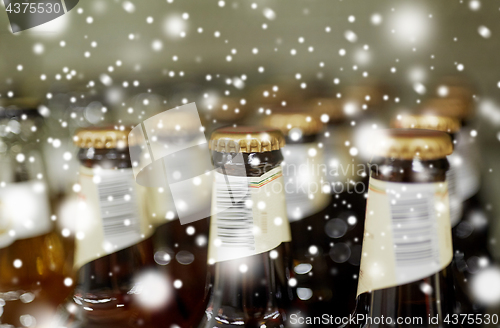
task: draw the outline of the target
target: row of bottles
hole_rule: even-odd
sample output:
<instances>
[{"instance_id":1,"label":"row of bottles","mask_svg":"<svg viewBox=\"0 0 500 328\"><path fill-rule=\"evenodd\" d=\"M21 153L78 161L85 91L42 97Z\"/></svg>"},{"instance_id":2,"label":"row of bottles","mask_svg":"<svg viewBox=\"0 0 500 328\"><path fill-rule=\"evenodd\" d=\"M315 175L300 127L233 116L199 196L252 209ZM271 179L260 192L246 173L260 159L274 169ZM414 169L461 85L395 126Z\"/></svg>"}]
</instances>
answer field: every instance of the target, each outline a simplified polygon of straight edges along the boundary
<instances>
[{"instance_id":1,"label":"row of bottles","mask_svg":"<svg viewBox=\"0 0 500 328\"><path fill-rule=\"evenodd\" d=\"M165 168L183 177L205 173L204 156L212 159L215 170L210 172L209 187L203 179L199 191L178 191L196 212L204 212L211 201L212 217L181 226L173 197L166 187L142 187L135 182L131 154L144 145L129 136L130 129L122 125L80 129L73 138L79 163L78 182L72 189L79 195L70 208L74 231L62 236L52 227L57 218L49 208L59 199L49 197L41 146L48 135L37 105L13 104L2 107L0 217L0 325L52 327L272 327L338 324L338 322L307 323L305 318L343 318L363 314L355 326L385 326L370 323L366 317L421 317L425 326L446 326L445 317L454 313L485 314L480 300L476 300L468 282L494 261L488 250L487 220L478 196L479 174L471 149L467 120L471 115L471 99L451 97L455 89L450 86L445 96L424 102L416 115L398 115L391 124L394 128L357 141L351 127L365 124L376 125L377 115L370 114L380 106L382 94L372 91L352 92L349 99L359 99L358 104L338 99L315 98L306 106L277 106L252 121L260 126L220 127L223 116L206 123L211 134L207 145L195 155L179 154ZM148 145L153 148L155 142L170 142L179 137L179 122L186 123L179 112ZM201 132L196 124L181 124L182 140L194 138ZM348 114L351 107L368 113L361 118ZM428 318L438 315L439 324L429 323ZM364 149L369 148L373 157L370 163ZM241 101L227 107L240 107ZM176 174L165 175L175 180Z\"/></svg>"}]
</instances>

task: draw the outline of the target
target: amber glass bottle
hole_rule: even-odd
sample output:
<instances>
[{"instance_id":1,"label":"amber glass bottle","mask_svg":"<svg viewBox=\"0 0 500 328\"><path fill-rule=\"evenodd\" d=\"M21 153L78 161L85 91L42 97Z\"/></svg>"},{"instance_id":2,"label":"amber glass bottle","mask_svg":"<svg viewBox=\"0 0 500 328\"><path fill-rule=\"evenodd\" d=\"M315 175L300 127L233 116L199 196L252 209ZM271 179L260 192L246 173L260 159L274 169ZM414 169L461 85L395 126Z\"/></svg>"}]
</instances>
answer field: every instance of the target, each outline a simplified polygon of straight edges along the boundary
<instances>
[{"instance_id":1,"label":"amber glass bottle","mask_svg":"<svg viewBox=\"0 0 500 328\"><path fill-rule=\"evenodd\" d=\"M169 298L171 286L163 274L155 269L153 246L150 236L153 232L153 227L143 212L143 208L132 171L127 138L129 131L125 129L103 128L95 128L78 131L74 138L75 144L80 148L78 155L81 164L79 174L79 211L75 213L76 231L75 266L77 276L72 297L61 306L55 327L152 327L159 324L158 316L165 310L167 304L176 304ZM175 311L172 311L171 323L175 323Z\"/></svg>"},{"instance_id":2,"label":"amber glass bottle","mask_svg":"<svg viewBox=\"0 0 500 328\"><path fill-rule=\"evenodd\" d=\"M249 105L244 97L238 97L234 95L230 96L222 96L208 95L200 100L200 112L207 134L210 135L215 129L226 126L231 126L234 124L239 124L249 115Z\"/></svg>"},{"instance_id":3,"label":"amber glass bottle","mask_svg":"<svg viewBox=\"0 0 500 328\"><path fill-rule=\"evenodd\" d=\"M457 312L464 313L480 313L482 309L479 305L474 305L472 298L472 293L466 278L457 261L463 262L460 249L464 249L463 239L457 239L457 226L464 220L463 209L463 201L460 196L458 184L461 161L458 154L453 153L447 157L449 162L450 166L447 172L447 179L449 199L450 217L454 249L454 260L452 266L454 273L455 283L457 287L456 292L457 304ZM454 145L457 141L457 134L460 129L460 120L450 117L424 114L418 115L398 115L396 119L392 121L392 126L397 128L416 129L422 129L445 132L451 135ZM466 246L474 248L475 244Z\"/></svg>"},{"instance_id":4,"label":"amber glass bottle","mask_svg":"<svg viewBox=\"0 0 500 328\"><path fill-rule=\"evenodd\" d=\"M373 143L374 155L371 165L370 188L366 216L363 250L358 288L357 308L353 316L358 319L345 326L354 327L461 327L454 323L455 297L452 269L450 264L453 256L446 177L449 166L446 156L452 153L453 148L450 136L442 131L396 129L384 131Z\"/></svg>"},{"instance_id":5,"label":"amber glass bottle","mask_svg":"<svg viewBox=\"0 0 500 328\"><path fill-rule=\"evenodd\" d=\"M319 135L318 144L323 147L326 168L324 172L327 180L331 186L331 202L328 212L328 220L325 220L322 230L324 246L328 251L327 262L332 288L341 289L343 295L352 295L345 301L333 300L340 303L330 309L327 313L335 312L341 316L347 316L355 306L355 299L363 236L364 217L366 208L366 195L368 188L368 167L358 155L358 148L353 145L358 127L350 124L354 121L361 122L359 114L366 114L362 108L366 108L363 97L353 98L352 103L347 101L348 98L340 98L313 99L310 104L311 112L322 121L326 123L326 129ZM356 106L361 113L349 115L349 106ZM368 99L372 99L367 95Z\"/></svg>"},{"instance_id":6,"label":"amber glass bottle","mask_svg":"<svg viewBox=\"0 0 500 328\"><path fill-rule=\"evenodd\" d=\"M291 237L287 218L281 164L283 157L280 149L284 146L285 140L279 130L254 127L221 128L213 133L209 144L212 151L215 170L214 187L209 245L209 264L214 266L214 283L210 286L209 304L205 312L207 314L198 327L283 327L287 319L287 309L292 298L292 287L296 285L290 265L289 249Z\"/></svg>"},{"instance_id":7,"label":"amber glass bottle","mask_svg":"<svg viewBox=\"0 0 500 328\"><path fill-rule=\"evenodd\" d=\"M43 158L40 151L43 140L41 132L44 118L37 112L37 102L17 99L2 103L0 107L0 275L0 326L43 326L48 324L58 305L69 293L69 288L64 285L65 275L71 273L64 270L65 251L59 235L54 232Z\"/></svg>"},{"instance_id":8,"label":"amber glass bottle","mask_svg":"<svg viewBox=\"0 0 500 328\"><path fill-rule=\"evenodd\" d=\"M455 251L454 260L456 267L465 277L460 282L468 292L473 302L473 312L484 311L483 307L469 285L473 279L480 279L479 274L496 263L490 251L492 240L490 225L492 221L491 214L486 208L480 194L481 188L481 181L479 145L473 133L474 127L475 106L473 89L466 83L460 80L447 78L436 87L437 97L429 99L423 103L420 109L423 113L429 113L453 118L461 122L461 128L454 134L455 148L453 155L448 159L456 172L456 184L457 196L462 205L462 215L453 229L453 235Z\"/></svg>"},{"instance_id":9,"label":"amber glass bottle","mask_svg":"<svg viewBox=\"0 0 500 328\"><path fill-rule=\"evenodd\" d=\"M347 315L351 310L346 302L334 297L334 295L345 294L351 286L354 294L355 282L351 276L356 273L340 272L332 277L330 273L337 264L330 259L331 240L342 242L343 228L347 229L347 223L343 223L337 216L339 212L332 204L331 187L326 175L327 167L323 153L323 145L319 143L320 134L323 130L323 125L320 120L309 112L297 110L276 110L262 121L264 125L281 130L286 140L286 145L283 150L284 160L283 171L287 204L287 209L292 235L292 254L297 282L297 294L296 307L302 311L301 315L320 315L325 313L335 315Z\"/></svg>"},{"instance_id":10,"label":"amber glass bottle","mask_svg":"<svg viewBox=\"0 0 500 328\"><path fill-rule=\"evenodd\" d=\"M208 219L202 218L209 218L212 187L212 176L203 173L213 170L207 142L170 154L163 164L167 172L168 183L160 187L141 187L148 220L158 227L152 236L155 252L154 258L160 269L171 282L182 283L182 287L171 291L177 305L176 310L179 321L173 322L182 327L189 327L198 323L201 318L206 307L206 303L203 297L208 276L207 269L207 251L209 224ZM162 122L162 129L156 129L154 136L148 136L151 149L161 148L165 145L173 146L181 144L194 143L200 136L206 141L203 134L200 130L200 122L196 122L191 116L181 111L170 110L165 113L169 116L167 120L160 113L157 120ZM196 214L200 220L185 224L179 218L173 195L175 193L175 199L184 201L192 214ZM164 311L166 323L172 317L170 311ZM170 189L173 183L186 183L180 187ZM153 154L154 159L160 157Z\"/></svg>"}]
</instances>

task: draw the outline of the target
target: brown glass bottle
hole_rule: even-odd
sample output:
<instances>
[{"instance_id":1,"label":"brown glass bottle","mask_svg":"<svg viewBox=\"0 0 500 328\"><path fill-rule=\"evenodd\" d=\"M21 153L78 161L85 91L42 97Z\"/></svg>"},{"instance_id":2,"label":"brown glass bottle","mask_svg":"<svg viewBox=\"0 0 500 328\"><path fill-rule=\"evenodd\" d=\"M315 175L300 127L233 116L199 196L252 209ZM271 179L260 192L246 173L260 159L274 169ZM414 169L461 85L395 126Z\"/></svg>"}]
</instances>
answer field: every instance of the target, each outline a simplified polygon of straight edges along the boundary
<instances>
[{"instance_id":1,"label":"brown glass bottle","mask_svg":"<svg viewBox=\"0 0 500 328\"><path fill-rule=\"evenodd\" d=\"M364 217L366 209L366 200L365 195L368 189L368 166L357 156L350 155L357 126L351 126L351 122L344 108L349 98L345 99L341 98L315 99L310 105L315 115L326 123L326 129L319 135L318 142L323 147L326 167L326 178L330 183L332 196L328 211L328 216L321 229L323 233L323 247L327 252L327 261L333 295L352 295L342 302L339 298L334 298L336 305L331 307L326 313L335 313L340 317L348 316L355 306L355 299L363 236ZM362 97L352 100L360 112L365 105ZM358 123L361 114L366 114L359 112L351 118Z\"/></svg>"},{"instance_id":2,"label":"brown glass bottle","mask_svg":"<svg viewBox=\"0 0 500 328\"><path fill-rule=\"evenodd\" d=\"M346 281L339 278L345 273L333 275L329 272L337 266L330 257L331 241L344 242L342 238L348 225L338 218L339 211L332 205L331 188L325 172L326 164L323 154L323 146L319 142L319 136L323 129L323 124L315 117L304 111L296 110L276 110L262 121L264 125L281 130L285 136L286 144L283 151L285 161L283 167L288 216L292 234L292 254L297 282L297 292L296 307L302 316L319 316L323 314L329 314L337 316L348 315L352 309L347 302L338 300L335 295L344 294L350 288L355 292L354 270Z\"/></svg>"},{"instance_id":3,"label":"brown glass bottle","mask_svg":"<svg viewBox=\"0 0 500 328\"><path fill-rule=\"evenodd\" d=\"M75 266L78 272L72 297L61 306L55 327L158 327L164 324L173 324L178 320L175 309L176 301L171 299L170 291L172 282L166 281L165 275L157 269L154 259L154 250L151 235L154 228L145 219L131 168L129 149L127 142L128 130L118 130L103 128L97 128L79 131L74 139L79 148L78 157L81 163L80 172L80 213L75 213L76 230ZM174 307L169 320L164 321L163 313ZM148 279L158 284L156 294L148 284ZM157 305L147 301L148 292L153 299L157 298Z\"/></svg>"},{"instance_id":4,"label":"brown glass bottle","mask_svg":"<svg viewBox=\"0 0 500 328\"><path fill-rule=\"evenodd\" d=\"M64 281L71 273L64 269L65 252L60 236L54 231L51 218L52 214L43 160L40 151L42 141L41 132L44 120L30 101L14 99L0 105L0 278L0 326L47 325L54 314L58 304L69 294L69 288L64 285Z\"/></svg>"},{"instance_id":5,"label":"brown glass bottle","mask_svg":"<svg viewBox=\"0 0 500 328\"><path fill-rule=\"evenodd\" d=\"M205 312L207 314L198 327L283 327L287 319L287 309L292 298L292 288L296 284L291 267L289 252L290 233L287 219L280 165L283 159L280 149L284 146L284 138L278 130L254 127L221 128L212 134L210 144L216 169L212 209L225 209L212 215L209 245L209 263L214 266L214 274L213 285L210 285L209 304ZM244 188L242 193L238 193L239 188Z\"/></svg>"},{"instance_id":6,"label":"brown glass bottle","mask_svg":"<svg viewBox=\"0 0 500 328\"><path fill-rule=\"evenodd\" d=\"M245 120L249 113L249 106L245 98L234 95L230 97L224 96L210 95L207 97L203 97L200 101L201 116L208 136L216 129L226 126L231 126L235 124L241 124L242 121Z\"/></svg>"},{"instance_id":7,"label":"brown glass bottle","mask_svg":"<svg viewBox=\"0 0 500 328\"><path fill-rule=\"evenodd\" d=\"M464 254L464 250L477 256L485 257L491 260L491 255L485 246L482 250L478 244L484 246L484 241L476 239L478 234L471 234L470 229L466 229L470 224L464 215L464 203L459 190L463 185L459 185L462 178L460 174L461 170L462 157L460 152L456 153L455 152L447 157L451 167L447 172L447 180L449 193L450 211L450 220L451 224L454 250L454 260L452 266L454 273L455 283L457 287L456 293L457 299L457 311L464 314L471 313L482 313L482 307L478 304L474 304L472 296L473 294L467 281L471 277L466 277L464 273L467 266L465 262ZM455 118L425 114L419 115L398 115L397 119L392 122L393 127L401 128L424 129L449 133L454 143L457 144L457 135L461 125L459 120ZM469 211L468 205L465 214Z\"/></svg>"},{"instance_id":8,"label":"brown glass bottle","mask_svg":"<svg viewBox=\"0 0 500 328\"><path fill-rule=\"evenodd\" d=\"M436 86L437 97L431 98L424 102L420 109L424 113L445 116L461 122L461 127L453 134L455 147L453 156L449 159L451 165L455 167L457 196L461 202L462 213L452 232L455 250L454 263L456 270L460 272L458 282L471 300L471 308L464 307L463 312L481 313L486 309L472 289L471 282L475 279L480 279L480 273L494 265L496 262L490 251L491 243L491 230L490 225L492 221L491 215L487 209L480 195L481 187L481 176L477 140L470 134L474 127L475 106L474 101L474 90L468 83L460 79L447 77Z\"/></svg>"},{"instance_id":9,"label":"brown glass bottle","mask_svg":"<svg viewBox=\"0 0 500 328\"><path fill-rule=\"evenodd\" d=\"M383 140L375 152L371 165L370 187L359 285L356 311L353 315L357 320L345 326L352 327L461 327L452 320L455 309L454 281L451 267L452 249L446 181L446 171L450 168L446 158L452 151L452 140L446 133L426 130L401 130L387 130L387 135L376 142Z\"/></svg>"},{"instance_id":10,"label":"brown glass bottle","mask_svg":"<svg viewBox=\"0 0 500 328\"><path fill-rule=\"evenodd\" d=\"M206 142L168 155L163 164L167 172L167 183L160 188L144 187L144 201L148 218L158 226L152 237L155 251L154 258L160 269L171 282L183 283L181 287L172 290L173 297L176 301L176 316L178 320L174 323L182 327L190 327L198 324L207 306L204 296L208 277L207 266L207 252L210 208L212 185L212 177L203 173L213 170L210 153ZM194 141L201 137L206 140L200 131L201 125L190 115L185 113L181 110L169 110L155 117L163 122L161 130L157 129L154 136L148 134L150 149L157 149L164 145L186 144ZM191 213L195 213L199 220L187 223L179 218L173 194L177 200L181 199L186 201ZM171 183L179 182L178 177L185 179L191 178L195 183L188 182L188 186L184 188L170 189ZM169 322L172 316L168 311L164 311L165 322ZM161 158L153 153L153 158ZM182 129L175 128L182 125ZM168 119L163 116L168 114Z\"/></svg>"}]
</instances>

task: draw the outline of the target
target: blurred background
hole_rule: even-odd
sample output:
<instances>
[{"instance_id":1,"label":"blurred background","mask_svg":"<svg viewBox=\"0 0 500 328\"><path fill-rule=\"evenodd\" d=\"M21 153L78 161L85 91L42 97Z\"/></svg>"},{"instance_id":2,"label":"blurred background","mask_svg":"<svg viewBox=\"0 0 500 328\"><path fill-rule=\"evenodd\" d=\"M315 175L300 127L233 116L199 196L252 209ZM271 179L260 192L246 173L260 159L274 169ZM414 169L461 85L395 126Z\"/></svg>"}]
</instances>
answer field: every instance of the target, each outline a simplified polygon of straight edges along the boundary
<instances>
[{"instance_id":1,"label":"blurred background","mask_svg":"<svg viewBox=\"0 0 500 328\"><path fill-rule=\"evenodd\" d=\"M472 85L477 113L470 133L480 151L482 179L481 196L492 220L491 251L499 258L500 250L494 245L500 236L500 226L495 219L500 217L498 202L500 193L500 101L498 97L500 82L499 66L500 2L482 0L417 1L363 0L257 0L252 1L222 0L160 0L156 1L116 0L84 0L67 14L39 27L13 34L5 10L0 10L0 98L31 97L42 101L50 131L46 144L52 163L49 167L49 182L54 189L64 190L66 181L76 180L75 149L70 138L76 129L104 122L133 125L161 111L194 101L202 113L210 113L224 97L237 98L249 116L265 115L269 98L278 98L281 106L296 107L305 99L313 97L334 97L347 86L375 83L383 86L383 110L375 114L382 127L398 114L410 111L436 92L435 88L443 76L459 76ZM218 117L213 113L203 118L210 123Z\"/></svg>"}]
</instances>

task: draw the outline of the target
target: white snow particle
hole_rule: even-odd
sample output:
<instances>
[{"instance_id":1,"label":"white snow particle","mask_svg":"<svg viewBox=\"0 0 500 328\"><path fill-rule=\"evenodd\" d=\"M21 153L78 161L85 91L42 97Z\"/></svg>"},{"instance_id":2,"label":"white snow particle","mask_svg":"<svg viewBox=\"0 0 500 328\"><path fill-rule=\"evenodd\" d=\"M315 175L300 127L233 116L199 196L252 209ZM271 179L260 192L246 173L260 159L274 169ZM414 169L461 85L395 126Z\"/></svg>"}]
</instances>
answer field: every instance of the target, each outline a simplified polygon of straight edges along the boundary
<instances>
[{"instance_id":1,"label":"white snow particle","mask_svg":"<svg viewBox=\"0 0 500 328\"><path fill-rule=\"evenodd\" d=\"M484 38L490 38L491 36L491 32L489 28L485 26L479 26L478 29L478 33Z\"/></svg>"},{"instance_id":2,"label":"white snow particle","mask_svg":"<svg viewBox=\"0 0 500 328\"><path fill-rule=\"evenodd\" d=\"M344 36L349 42L353 43L357 41L357 34L350 30L348 30L344 32Z\"/></svg>"},{"instance_id":3,"label":"white snow particle","mask_svg":"<svg viewBox=\"0 0 500 328\"><path fill-rule=\"evenodd\" d=\"M276 18L276 14L273 10L269 8L265 8L263 11L263 15L269 20L274 20Z\"/></svg>"},{"instance_id":4,"label":"white snow particle","mask_svg":"<svg viewBox=\"0 0 500 328\"><path fill-rule=\"evenodd\" d=\"M175 280L173 284L176 289L180 289L183 285L183 282L181 280L177 279L178 280Z\"/></svg>"},{"instance_id":5,"label":"white snow particle","mask_svg":"<svg viewBox=\"0 0 500 328\"><path fill-rule=\"evenodd\" d=\"M371 17L371 19L370 19L372 24L375 25L379 25L381 24L383 19L382 20L382 16L378 13L374 13Z\"/></svg>"},{"instance_id":6,"label":"white snow particle","mask_svg":"<svg viewBox=\"0 0 500 328\"><path fill-rule=\"evenodd\" d=\"M43 44L39 43L35 43L37 44L34 44L33 48L33 52L36 54L41 54L43 53L45 49Z\"/></svg>"},{"instance_id":7,"label":"white snow particle","mask_svg":"<svg viewBox=\"0 0 500 328\"><path fill-rule=\"evenodd\" d=\"M129 13L133 13L135 10L135 5L129 1L125 1L122 5L122 6L125 11Z\"/></svg>"},{"instance_id":8,"label":"white snow particle","mask_svg":"<svg viewBox=\"0 0 500 328\"><path fill-rule=\"evenodd\" d=\"M21 260L19 259L15 259L17 260L14 260L13 264L15 268L21 268L23 264Z\"/></svg>"},{"instance_id":9,"label":"white snow particle","mask_svg":"<svg viewBox=\"0 0 500 328\"><path fill-rule=\"evenodd\" d=\"M478 0L473 0L469 1L469 8L473 11L478 11L481 7L481 2Z\"/></svg>"}]
</instances>

